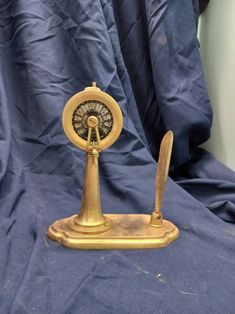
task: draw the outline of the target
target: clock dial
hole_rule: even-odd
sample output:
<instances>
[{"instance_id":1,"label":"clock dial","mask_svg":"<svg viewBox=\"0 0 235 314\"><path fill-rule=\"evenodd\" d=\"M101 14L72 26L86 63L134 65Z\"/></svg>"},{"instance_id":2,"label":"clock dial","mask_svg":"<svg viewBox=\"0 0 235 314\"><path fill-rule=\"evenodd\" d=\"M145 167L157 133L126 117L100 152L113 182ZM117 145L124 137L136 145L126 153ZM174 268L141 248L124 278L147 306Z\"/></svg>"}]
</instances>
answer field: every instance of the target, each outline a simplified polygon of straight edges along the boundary
<instances>
[{"instance_id":1,"label":"clock dial","mask_svg":"<svg viewBox=\"0 0 235 314\"><path fill-rule=\"evenodd\" d=\"M88 130L87 119L91 116L95 116L98 120L98 125L99 135L101 140L107 137L111 131L113 126L113 116L111 112L107 106L103 103L99 101L94 100L91 100L80 103L73 112L72 123L74 131L78 134L78 136L87 141L88 135ZM92 130L91 140L96 140L95 130Z\"/></svg>"}]
</instances>

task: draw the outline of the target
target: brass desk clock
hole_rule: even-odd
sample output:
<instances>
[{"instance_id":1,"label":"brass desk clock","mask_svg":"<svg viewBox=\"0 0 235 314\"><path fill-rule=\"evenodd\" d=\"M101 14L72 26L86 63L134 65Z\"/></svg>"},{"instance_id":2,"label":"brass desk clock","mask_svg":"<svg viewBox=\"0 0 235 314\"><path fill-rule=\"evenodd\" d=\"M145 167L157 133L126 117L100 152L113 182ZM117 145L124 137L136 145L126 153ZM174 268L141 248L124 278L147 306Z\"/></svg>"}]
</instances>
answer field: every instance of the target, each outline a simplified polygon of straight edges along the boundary
<instances>
[{"instance_id":1,"label":"brass desk clock","mask_svg":"<svg viewBox=\"0 0 235 314\"><path fill-rule=\"evenodd\" d=\"M48 228L48 236L53 240L58 242L67 247L77 249L129 249L152 248L162 247L167 245L178 237L179 232L176 226L167 220L163 220L161 212L161 205L164 193L164 189L167 178L173 140L173 135L171 131L166 134L161 145L157 176L156 181L157 187L155 208L152 215L140 214L102 214L99 183L98 162L99 153L113 144L119 136L122 129L123 121L121 110L116 102L113 98L96 87L96 83L94 81L92 86L79 93L74 95L67 103L64 109L62 120L64 131L70 141L76 146L86 151L87 156L85 177L83 193L80 210L78 214L67 218L56 221Z\"/></svg>"}]
</instances>

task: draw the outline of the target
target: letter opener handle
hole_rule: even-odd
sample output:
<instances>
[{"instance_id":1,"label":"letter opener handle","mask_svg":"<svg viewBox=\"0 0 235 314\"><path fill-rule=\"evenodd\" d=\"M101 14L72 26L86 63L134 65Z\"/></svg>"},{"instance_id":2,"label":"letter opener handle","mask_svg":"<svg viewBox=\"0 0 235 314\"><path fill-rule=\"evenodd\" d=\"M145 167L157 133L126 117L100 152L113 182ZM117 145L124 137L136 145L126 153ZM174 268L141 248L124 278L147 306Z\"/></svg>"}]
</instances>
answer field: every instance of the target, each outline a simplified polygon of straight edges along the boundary
<instances>
[{"instance_id":1,"label":"letter opener handle","mask_svg":"<svg viewBox=\"0 0 235 314\"><path fill-rule=\"evenodd\" d=\"M171 156L173 143L173 133L172 131L168 131L164 136L161 143L160 148L159 158L158 161L158 168L156 178L156 189L155 208L151 216L150 225L154 226L155 227L160 227L162 224L162 219L161 208L165 190L165 188L168 176Z\"/></svg>"}]
</instances>

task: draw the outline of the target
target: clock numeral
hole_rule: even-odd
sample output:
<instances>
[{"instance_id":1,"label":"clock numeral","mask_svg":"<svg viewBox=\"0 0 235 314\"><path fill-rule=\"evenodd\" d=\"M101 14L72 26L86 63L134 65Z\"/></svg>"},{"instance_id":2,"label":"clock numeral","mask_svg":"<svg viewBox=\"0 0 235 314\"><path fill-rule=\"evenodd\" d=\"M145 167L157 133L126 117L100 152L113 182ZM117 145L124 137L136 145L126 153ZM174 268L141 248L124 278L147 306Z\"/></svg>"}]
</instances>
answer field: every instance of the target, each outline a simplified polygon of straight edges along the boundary
<instances>
[{"instance_id":1,"label":"clock numeral","mask_svg":"<svg viewBox=\"0 0 235 314\"><path fill-rule=\"evenodd\" d=\"M105 108L104 107L101 111L101 114L106 115L108 112L109 111Z\"/></svg>"},{"instance_id":2,"label":"clock numeral","mask_svg":"<svg viewBox=\"0 0 235 314\"><path fill-rule=\"evenodd\" d=\"M105 127L104 128L103 126L102 131L107 135L109 130Z\"/></svg>"},{"instance_id":3,"label":"clock numeral","mask_svg":"<svg viewBox=\"0 0 235 314\"><path fill-rule=\"evenodd\" d=\"M83 108L78 108L80 109L77 109L75 113L79 116L82 117L84 113L82 109Z\"/></svg>"},{"instance_id":4,"label":"clock numeral","mask_svg":"<svg viewBox=\"0 0 235 314\"><path fill-rule=\"evenodd\" d=\"M89 104L84 104L83 107L85 110L85 112L89 110L90 108L90 104L88 103Z\"/></svg>"},{"instance_id":5,"label":"clock numeral","mask_svg":"<svg viewBox=\"0 0 235 314\"><path fill-rule=\"evenodd\" d=\"M112 126L112 122L106 121L104 123L105 126L110 127Z\"/></svg>"},{"instance_id":6,"label":"clock numeral","mask_svg":"<svg viewBox=\"0 0 235 314\"><path fill-rule=\"evenodd\" d=\"M108 114L104 116L103 119L106 120L111 120L112 118L110 114Z\"/></svg>"},{"instance_id":7,"label":"clock numeral","mask_svg":"<svg viewBox=\"0 0 235 314\"><path fill-rule=\"evenodd\" d=\"M96 104L95 103L91 103L90 105L90 109L94 110L96 106Z\"/></svg>"},{"instance_id":8,"label":"clock numeral","mask_svg":"<svg viewBox=\"0 0 235 314\"><path fill-rule=\"evenodd\" d=\"M76 115L73 117L74 121L79 121L79 123L82 119L83 118L77 115Z\"/></svg>"},{"instance_id":9,"label":"clock numeral","mask_svg":"<svg viewBox=\"0 0 235 314\"><path fill-rule=\"evenodd\" d=\"M96 110L99 114L102 108L102 105L98 103L96 103L95 111Z\"/></svg>"},{"instance_id":10,"label":"clock numeral","mask_svg":"<svg viewBox=\"0 0 235 314\"><path fill-rule=\"evenodd\" d=\"M80 136L82 136L84 132L84 130L82 129L78 129L77 132Z\"/></svg>"}]
</instances>

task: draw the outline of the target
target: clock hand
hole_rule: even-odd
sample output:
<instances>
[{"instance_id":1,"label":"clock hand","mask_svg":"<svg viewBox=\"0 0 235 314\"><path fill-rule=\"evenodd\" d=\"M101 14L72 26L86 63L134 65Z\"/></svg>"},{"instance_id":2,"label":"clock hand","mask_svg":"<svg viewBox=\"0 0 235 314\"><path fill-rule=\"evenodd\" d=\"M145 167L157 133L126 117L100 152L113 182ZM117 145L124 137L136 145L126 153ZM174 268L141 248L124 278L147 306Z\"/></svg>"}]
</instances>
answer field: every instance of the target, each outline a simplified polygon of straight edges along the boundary
<instances>
[{"instance_id":1,"label":"clock hand","mask_svg":"<svg viewBox=\"0 0 235 314\"><path fill-rule=\"evenodd\" d=\"M87 120L88 131L87 146L88 149L92 149L96 148L98 151L101 147L100 142L100 137L98 127L98 121L97 117L93 116L90 116ZM96 143L95 145L95 141L91 141L92 133L93 129L95 131L96 139Z\"/></svg>"},{"instance_id":2,"label":"clock hand","mask_svg":"<svg viewBox=\"0 0 235 314\"><path fill-rule=\"evenodd\" d=\"M98 126L98 124L95 128L96 138L97 145L100 149L100 136Z\"/></svg>"}]
</instances>

